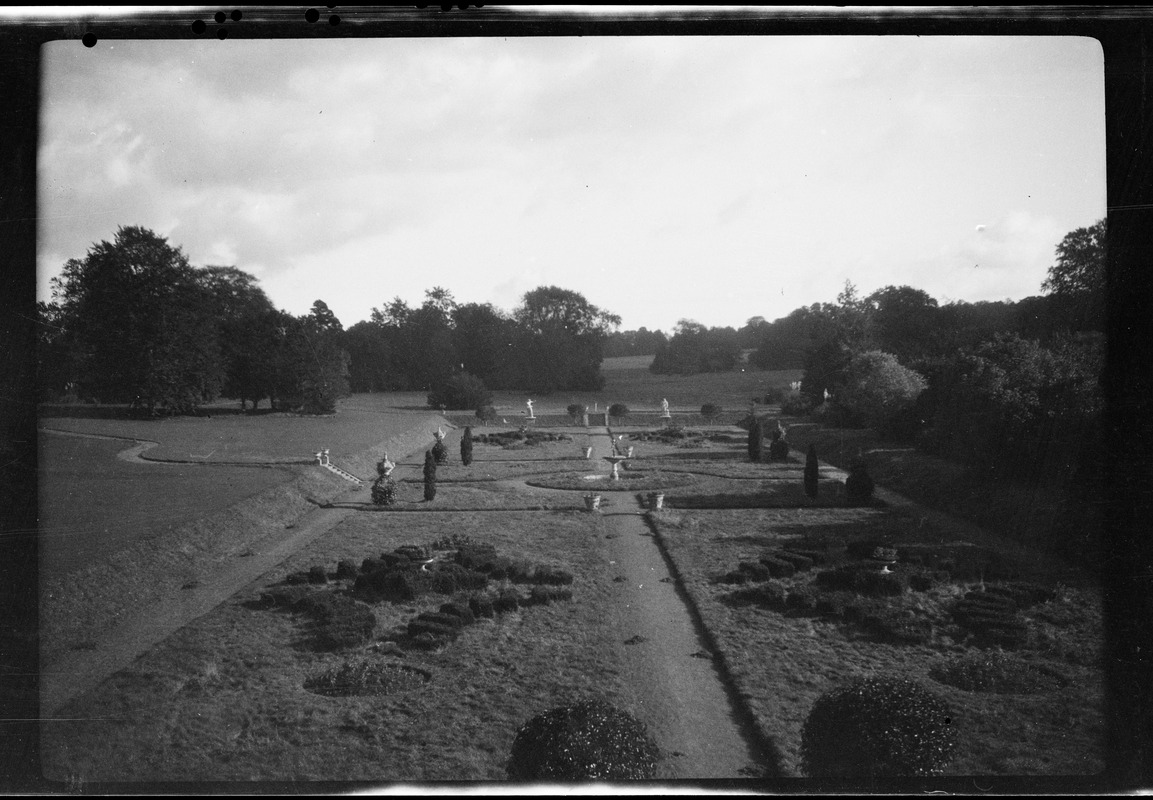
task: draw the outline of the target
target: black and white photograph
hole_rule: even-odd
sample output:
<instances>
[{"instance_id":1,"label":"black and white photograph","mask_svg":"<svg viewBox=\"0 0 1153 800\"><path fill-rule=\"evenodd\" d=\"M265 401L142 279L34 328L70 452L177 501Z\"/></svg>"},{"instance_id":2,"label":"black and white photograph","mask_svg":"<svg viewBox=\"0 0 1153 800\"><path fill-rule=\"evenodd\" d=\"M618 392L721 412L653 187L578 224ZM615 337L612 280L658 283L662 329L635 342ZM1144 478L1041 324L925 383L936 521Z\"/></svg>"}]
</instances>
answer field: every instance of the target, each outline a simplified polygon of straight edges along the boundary
<instances>
[{"instance_id":1,"label":"black and white photograph","mask_svg":"<svg viewBox=\"0 0 1153 800\"><path fill-rule=\"evenodd\" d=\"M770 7L421 7L329 8L29 9L0 23L35 34L35 133L29 135L35 204L25 271L30 396L3 452L36 517L3 536L34 543L32 622L5 635L34 649L35 780L59 792L350 791L443 785L498 794L593 786L610 791L1066 791L1145 783L1150 739L1116 716L1149 714L1148 687L1110 663L1145 664L1116 611L1148 572L1122 531L1147 527L1149 465L1125 459L1150 443L1148 419L1126 428L1111 410L1148 408L1134 369L1149 322L1120 308L1148 285L1147 268L1118 269L1106 241L1135 256L1151 206L1147 167L1128 167L1118 189L1117 151L1144 165L1149 108L1133 105L1139 135L1117 143L1117 101L1137 79L1115 76L1116 41L1058 20L1037 29L979 9L871 16L825 6L775 17Z\"/></svg>"}]
</instances>

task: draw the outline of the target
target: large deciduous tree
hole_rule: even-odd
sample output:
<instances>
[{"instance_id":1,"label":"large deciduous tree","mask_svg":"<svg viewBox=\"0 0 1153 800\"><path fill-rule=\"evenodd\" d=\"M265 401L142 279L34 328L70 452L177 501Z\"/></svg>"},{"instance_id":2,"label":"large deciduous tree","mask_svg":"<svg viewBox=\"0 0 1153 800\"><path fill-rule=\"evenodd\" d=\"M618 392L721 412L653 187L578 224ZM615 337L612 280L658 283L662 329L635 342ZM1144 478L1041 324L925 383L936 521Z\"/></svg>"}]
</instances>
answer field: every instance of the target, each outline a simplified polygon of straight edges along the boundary
<instances>
[{"instance_id":1,"label":"large deciduous tree","mask_svg":"<svg viewBox=\"0 0 1153 800\"><path fill-rule=\"evenodd\" d=\"M620 317L595 306L579 293L554 286L544 286L526 293L513 316L526 336L520 348L522 387L535 391L547 392L564 389L595 390L603 387L604 379L600 371L605 338L620 324Z\"/></svg>"},{"instance_id":2,"label":"large deciduous tree","mask_svg":"<svg viewBox=\"0 0 1153 800\"><path fill-rule=\"evenodd\" d=\"M1104 330L1105 302L1106 221L1102 219L1090 226L1077 229L1066 235L1056 249L1056 263L1049 268L1048 275L1041 289L1052 296L1071 315L1077 330Z\"/></svg>"},{"instance_id":3,"label":"large deciduous tree","mask_svg":"<svg viewBox=\"0 0 1153 800\"><path fill-rule=\"evenodd\" d=\"M53 280L54 294L76 363L78 381L82 394L112 402L131 402L152 412L185 413L217 395L224 377L213 297L179 248L169 245L166 239L143 227L119 227L113 241L94 244L84 259L69 259L60 276Z\"/></svg>"},{"instance_id":4,"label":"large deciduous tree","mask_svg":"<svg viewBox=\"0 0 1153 800\"><path fill-rule=\"evenodd\" d=\"M251 399L254 410L262 399L271 395L273 380L273 355L275 346L277 321L275 308L253 276L231 266L208 266L196 271L198 280L212 298L219 334L224 373L223 395L241 400L242 407Z\"/></svg>"}]
</instances>

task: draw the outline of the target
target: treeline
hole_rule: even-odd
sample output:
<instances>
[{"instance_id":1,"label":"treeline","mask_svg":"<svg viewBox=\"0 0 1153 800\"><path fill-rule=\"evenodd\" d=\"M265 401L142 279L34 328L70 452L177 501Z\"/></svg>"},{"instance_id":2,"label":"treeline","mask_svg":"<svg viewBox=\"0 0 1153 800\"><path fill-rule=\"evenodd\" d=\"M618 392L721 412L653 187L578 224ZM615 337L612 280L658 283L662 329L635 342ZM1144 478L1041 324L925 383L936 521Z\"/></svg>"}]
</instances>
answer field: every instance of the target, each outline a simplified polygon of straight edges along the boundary
<instances>
[{"instance_id":1,"label":"treeline","mask_svg":"<svg viewBox=\"0 0 1153 800\"><path fill-rule=\"evenodd\" d=\"M783 319L757 326L762 341L750 361L768 369L804 369L800 389L780 397L785 413L814 413L836 426L872 426L888 437L915 443L919 448L977 467L982 474L1062 485L1083 500L1101 476L1102 394L1099 381L1104 362L1105 220L1068 234L1056 249L1056 260L1041 288L1044 294L1014 303L952 303L942 306L923 291L906 286L884 288L861 299L850 282L835 302L798 309Z\"/></svg>"},{"instance_id":2,"label":"treeline","mask_svg":"<svg viewBox=\"0 0 1153 800\"><path fill-rule=\"evenodd\" d=\"M275 307L252 276L232 266L193 267L180 249L148 229L121 226L112 241L95 244L84 259L70 259L53 283L53 302L38 304L38 352L41 399L129 403L149 413L184 414L220 397L239 399L242 407L268 399L271 408L331 414L338 398L352 391L423 390L440 403L471 402L490 388L522 389L538 393L569 389L600 389L605 381L600 372L604 341L621 320L591 304L578 293L548 285L527 293L511 315L486 304L457 304L447 290L430 289L422 306L414 309L398 298L346 330L324 302L317 299L309 313L298 317ZM465 400L444 388L464 385L474 390Z\"/></svg>"}]
</instances>

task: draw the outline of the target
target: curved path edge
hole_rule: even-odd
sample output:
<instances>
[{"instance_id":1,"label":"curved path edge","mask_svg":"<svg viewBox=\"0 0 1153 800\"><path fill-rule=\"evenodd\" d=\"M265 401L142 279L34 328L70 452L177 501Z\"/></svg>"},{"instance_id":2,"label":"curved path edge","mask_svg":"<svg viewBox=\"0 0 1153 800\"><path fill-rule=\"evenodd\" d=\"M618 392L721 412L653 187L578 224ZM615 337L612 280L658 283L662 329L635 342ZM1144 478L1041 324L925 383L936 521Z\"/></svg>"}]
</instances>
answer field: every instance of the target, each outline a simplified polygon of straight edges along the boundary
<instances>
[{"instance_id":1,"label":"curved path edge","mask_svg":"<svg viewBox=\"0 0 1153 800\"><path fill-rule=\"evenodd\" d=\"M214 577L123 619L91 649L69 651L49 662L40 661L40 716L42 721L50 723L54 714L70 700L94 688L107 677L127 665L181 627L209 612L286 559L333 528L357 510L349 507L326 506L312 509L292 523L287 535L269 549L245 558L219 571ZM97 438L133 441L139 444L117 454L122 456L150 444L139 440L88 434L65 434ZM359 487L351 487L340 498L362 491Z\"/></svg>"}]
</instances>

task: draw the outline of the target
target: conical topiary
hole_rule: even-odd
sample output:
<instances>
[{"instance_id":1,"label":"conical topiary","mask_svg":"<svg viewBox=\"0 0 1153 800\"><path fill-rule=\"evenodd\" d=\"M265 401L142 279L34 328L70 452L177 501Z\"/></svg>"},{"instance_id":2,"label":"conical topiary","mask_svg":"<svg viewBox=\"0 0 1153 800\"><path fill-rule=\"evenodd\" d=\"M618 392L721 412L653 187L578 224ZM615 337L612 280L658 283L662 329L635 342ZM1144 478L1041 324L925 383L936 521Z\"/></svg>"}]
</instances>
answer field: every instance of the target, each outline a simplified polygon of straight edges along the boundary
<instances>
[{"instance_id":1,"label":"conical topiary","mask_svg":"<svg viewBox=\"0 0 1153 800\"><path fill-rule=\"evenodd\" d=\"M760 420L754 416L750 425L748 433L748 452L750 461L756 463L760 462L762 457L763 449L764 430Z\"/></svg>"},{"instance_id":2,"label":"conical topiary","mask_svg":"<svg viewBox=\"0 0 1153 800\"><path fill-rule=\"evenodd\" d=\"M814 444L810 444L808 449L803 479L805 492L808 497L815 499L818 493L819 465Z\"/></svg>"},{"instance_id":3,"label":"conical topiary","mask_svg":"<svg viewBox=\"0 0 1153 800\"><path fill-rule=\"evenodd\" d=\"M472 463L473 453L473 443L471 430L471 426L466 426L460 442L460 451L462 464L467 467Z\"/></svg>"},{"instance_id":4,"label":"conical topiary","mask_svg":"<svg viewBox=\"0 0 1153 800\"><path fill-rule=\"evenodd\" d=\"M425 452L425 459L423 472L424 476L424 497L425 501L431 501L435 498L436 492L436 461L431 449Z\"/></svg>"}]
</instances>

